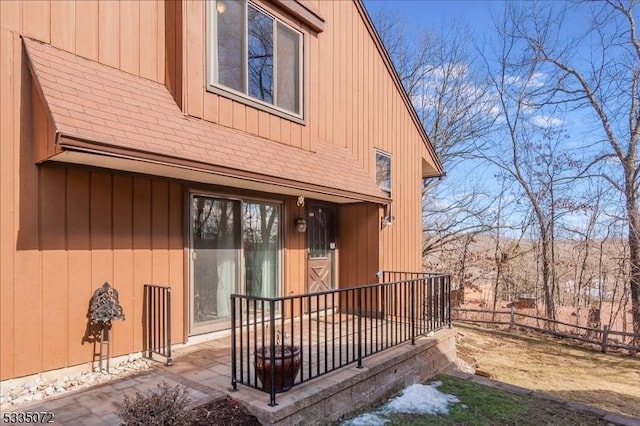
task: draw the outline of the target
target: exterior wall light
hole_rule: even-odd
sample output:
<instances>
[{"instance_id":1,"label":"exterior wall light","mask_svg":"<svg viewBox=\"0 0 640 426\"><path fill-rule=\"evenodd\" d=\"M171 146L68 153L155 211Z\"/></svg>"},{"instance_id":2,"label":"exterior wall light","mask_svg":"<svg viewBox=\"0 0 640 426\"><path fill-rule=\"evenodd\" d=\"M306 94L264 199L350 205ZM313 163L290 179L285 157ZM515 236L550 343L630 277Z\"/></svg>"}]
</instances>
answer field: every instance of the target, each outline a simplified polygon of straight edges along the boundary
<instances>
[{"instance_id":1,"label":"exterior wall light","mask_svg":"<svg viewBox=\"0 0 640 426\"><path fill-rule=\"evenodd\" d=\"M384 207L383 215L381 219L381 229L383 229L392 224L392 223L395 218L392 214L391 209L391 204L386 204Z\"/></svg>"},{"instance_id":2,"label":"exterior wall light","mask_svg":"<svg viewBox=\"0 0 640 426\"><path fill-rule=\"evenodd\" d=\"M296 228L299 233L303 233L306 232L307 227L307 223L305 219L303 218L297 218L295 224L296 224Z\"/></svg>"}]
</instances>

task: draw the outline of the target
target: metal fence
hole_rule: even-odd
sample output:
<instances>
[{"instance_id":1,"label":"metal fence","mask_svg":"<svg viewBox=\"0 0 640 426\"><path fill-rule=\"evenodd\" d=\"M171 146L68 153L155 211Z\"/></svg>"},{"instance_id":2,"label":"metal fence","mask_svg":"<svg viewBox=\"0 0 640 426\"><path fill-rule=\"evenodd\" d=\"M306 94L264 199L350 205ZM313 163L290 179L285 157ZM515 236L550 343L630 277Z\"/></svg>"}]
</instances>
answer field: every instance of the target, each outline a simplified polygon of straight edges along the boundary
<instances>
[{"instance_id":1,"label":"metal fence","mask_svg":"<svg viewBox=\"0 0 640 426\"><path fill-rule=\"evenodd\" d=\"M146 327L145 328L145 349L148 353L148 357L152 359L154 354L164 357L165 361L168 366L172 365L171 344L171 287L146 284L144 286L144 306Z\"/></svg>"},{"instance_id":2,"label":"metal fence","mask_svg":"<svg viewBox=\"0 0 640 426\"><path fill-rule=\"evenodd\" d=\"M401 280L384 282L401 276L382 272L379 276L381 283L314 293L276 298L267 298L235 294L231 296L232 309L232 385L235 390L238 383L270 393L269 405L276 405L276 394L355 362L360 369L366 357L406 342L414 343L417 337L450 325L450 275L406 274Z\"/></svg>"}]
</instances>

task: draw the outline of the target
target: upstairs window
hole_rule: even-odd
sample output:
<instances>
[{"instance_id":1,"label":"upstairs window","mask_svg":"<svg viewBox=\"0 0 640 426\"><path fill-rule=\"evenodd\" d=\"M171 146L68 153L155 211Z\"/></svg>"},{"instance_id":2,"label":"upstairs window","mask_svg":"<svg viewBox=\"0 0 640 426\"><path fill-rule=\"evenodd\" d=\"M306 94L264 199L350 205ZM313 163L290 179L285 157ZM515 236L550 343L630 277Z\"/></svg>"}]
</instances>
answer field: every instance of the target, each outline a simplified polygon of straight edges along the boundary
<instances>
[{"instance_id":1,"label":"upstairs window","mask_svg":"<svg viewBox=\"0 0 640 426\"><path fill-rule=\"evenodd\" d=\"M391 157L389 154L376 150L376 182L380 189L391 199L391 188L392 184L391 179ZM381 219L381 230L392 223L394 218L392 215L391 203L385 205L383 215Z\"/></svg>"},{"instance_id":2,"label":"upstairs window","mask_svg":"<svg viewBox=\"0 0 640 426\"><path fill-rule=\"evenodd\" d=\"M299 32L250 2L239 0L218 0L209 3L211 8L208 15L212 17L210 80L212 86L255 103L284 112L302 119L302 63L303 35Z\"/></svg>"},{"instance_id":3,"label":"upstairs window","mask_svg":"<svg viewBox=\"0 0 640 426\"><path fill-rule=\"evenodd\" d=\"M379 187L387 196L391 197L391 157L390 155L380 151L376 151L376 182Z\"/></svg>"}]
</instances>

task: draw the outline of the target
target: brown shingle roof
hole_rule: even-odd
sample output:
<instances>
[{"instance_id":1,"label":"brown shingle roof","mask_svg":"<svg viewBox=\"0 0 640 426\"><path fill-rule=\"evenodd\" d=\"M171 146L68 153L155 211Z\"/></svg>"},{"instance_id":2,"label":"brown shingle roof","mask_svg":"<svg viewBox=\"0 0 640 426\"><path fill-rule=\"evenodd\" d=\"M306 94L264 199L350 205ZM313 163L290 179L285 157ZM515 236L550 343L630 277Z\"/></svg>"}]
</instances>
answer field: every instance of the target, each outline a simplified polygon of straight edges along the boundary
<instances>
[{"instance_id":1,"label":"brown shingle roof","mask_svg":"<svg viewBox=\"0 0 640 426\"><path fill-rule=\"evenodd\" d=\"M62 149L84 149L111 155L158 161L180 167L193 167L213 173L304 189L353 199L380 202L387 200L374 181L345 148L321 142L317 143L317 151L313 152L285 145L209 122L184 115L164 85L148 80L29 39L23 38L31 69L48 108L59 138L63 138Z\"/></svg>"}]
</instances>

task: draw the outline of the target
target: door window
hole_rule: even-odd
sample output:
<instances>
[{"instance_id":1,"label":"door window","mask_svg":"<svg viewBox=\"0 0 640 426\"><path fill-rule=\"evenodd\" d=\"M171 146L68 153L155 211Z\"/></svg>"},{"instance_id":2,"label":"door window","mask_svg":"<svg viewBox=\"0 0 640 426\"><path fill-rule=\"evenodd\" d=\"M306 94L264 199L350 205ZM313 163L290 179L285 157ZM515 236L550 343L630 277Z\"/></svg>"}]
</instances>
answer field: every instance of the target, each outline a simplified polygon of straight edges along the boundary
<instances>
[{"instance_id":1,"label":"door window","mask_svg":"<svg viewBox=\"0 0 640 426\"><path fill-rule=\"evenodd\" d=\"M335 210L328 207L313 205L309 205L308 210L307 228L309 256L313 258L322 257L327 257L331 250L335 249L335 237L336 233L335 226Z\"/></svg>"}]
</instances>

